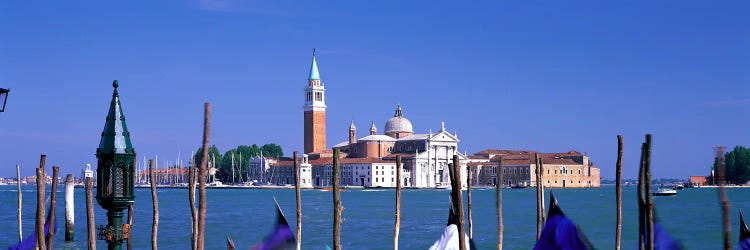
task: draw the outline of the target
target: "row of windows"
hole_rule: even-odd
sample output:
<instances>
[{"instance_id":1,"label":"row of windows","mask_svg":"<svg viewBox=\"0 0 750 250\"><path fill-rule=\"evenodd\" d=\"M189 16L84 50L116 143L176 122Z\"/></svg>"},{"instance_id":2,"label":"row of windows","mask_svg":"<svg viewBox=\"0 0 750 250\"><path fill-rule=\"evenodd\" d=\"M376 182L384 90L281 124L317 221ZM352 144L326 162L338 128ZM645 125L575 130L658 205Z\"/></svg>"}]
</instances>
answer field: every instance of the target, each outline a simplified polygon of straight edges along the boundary
<instances>
[{"instance_id":1,"label":"row of windows","mask_svg":"<svg viewBox=\"0 0 750 250\"><path fill-rule=\"evenodd\" d=\"M315 92L315 101L322 101L323 99L323 93L321 92ZM307 92L306 95L306 101L308 102L312 101L313 97L313 93L311 92Z\"/></svg>"},{"instance_id":2,"label":"row of windows","mask_svg":"<svg viewBox=\"0 0 750 250\"><path fill-rule=\"evenodd\" d=\"M385 178L380 178L380 182L385 182ZM394 182L395 181L394 178L391 178L391 182ZM378 178L373 179L376 181L374 182L378 182Z\"/></svg>"},{"instance_id":3,"label":"row of windows","mask_svg":"<svg viewBox=\"0 0 750 250\"><path fill-rule=\"evenodd\" d=\"M380 171L380 175L384 175L385 173L385 171ZM391 171L391 175L394 175L395 173L395 171ZM375 175L378 175L378 171L375 171Z\"/></svg>"}]
</instances>

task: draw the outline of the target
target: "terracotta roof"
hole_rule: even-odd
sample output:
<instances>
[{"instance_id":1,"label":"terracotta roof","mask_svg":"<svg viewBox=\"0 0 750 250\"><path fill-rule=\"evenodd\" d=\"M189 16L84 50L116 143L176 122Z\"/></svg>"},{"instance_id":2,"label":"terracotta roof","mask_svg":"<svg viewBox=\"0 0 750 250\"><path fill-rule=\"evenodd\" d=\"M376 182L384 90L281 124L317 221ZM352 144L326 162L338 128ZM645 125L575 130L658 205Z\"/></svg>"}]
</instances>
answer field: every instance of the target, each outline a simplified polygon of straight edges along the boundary
<instances>
[{"instance_id":1,"label":"terracotta roof","mask_svg":"<svg viewBox=\"0 0 750 250\"><path fill-rule=\"evenodd\" d=\"M476 153L473 155L522 155L529 154L538 153L537 151L527 150L515 150L495 149L488 149Z\"/></svg>"},{"instance_id":2,"label":"terracotta roof","mask_svg":"<svg viewBox=\"0 0 750 250\"><path fill-rule=\"evenodd\" d=\"M341 158L339 162L341 164L358 164L379 163L393 163L393 160L389 160L374 158ZM321 158L313 160L308 159L308 163L312 165L329 165L333 164L333 158L329 157L321 157ZM284 161L280 161L273 166L293 166L293 160L286 160Z\"/></svg>"}]
</instances>

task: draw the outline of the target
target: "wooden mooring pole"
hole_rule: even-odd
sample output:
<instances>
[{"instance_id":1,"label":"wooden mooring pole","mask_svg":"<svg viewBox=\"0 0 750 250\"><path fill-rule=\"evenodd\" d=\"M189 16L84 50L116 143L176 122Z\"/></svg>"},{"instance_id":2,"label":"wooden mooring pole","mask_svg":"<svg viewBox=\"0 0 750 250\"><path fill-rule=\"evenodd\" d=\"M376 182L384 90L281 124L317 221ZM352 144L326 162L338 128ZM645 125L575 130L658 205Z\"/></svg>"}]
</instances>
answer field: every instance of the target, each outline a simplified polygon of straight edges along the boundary
<instances>
[{"instance_id":1,"label":"wooden mooring pole","mask_svg":"<svg viewBox=\"0 0 750 250\"><path fill-rule=\"evenodd\" d=\"M618 151L616 165L616 217L617 215L616 222L615 249L620 250L621 241L622 219L622 172L623 150L623 138L622 134L617 136L618 142Z\"/></svg>"},{"instance_id":2,"label":"wooden mooring pole","mask_svg":"<svg viewBox=\"0 0 750 250\"><path fill-rule=\"evenodd\" d=\"M201 165L199 172L198 170L199 195L198 218L198 231L196 247L197 250L204 250L205 228L205 224L207 204L206 186L207 164L209 149L210 118L211 114L211 104L207 102L204 105L204 120L203 143Z\"/></svg>"},{"instance_id":3,"label":"wooden mooring pole","mask_svg":"<svg viewBox=\"0 0 750 250\"><path fill-rule=\"evenodd\" d=\"M153 216L152 229L151 240L152 250L158 249L158 240L157 240L159 220L159 207L157 194L156 189L156 178L154 174L155 173L154 168L154 160L149 160L149 176L151 184L151 192L153 207Z\"/></svg>"},{"instance_id":4,"label":"wooden mooring pole","mask_svg":"<svg viewBox=\"0 0 750 250\"><path fill-rule=\"evenodd\" d=\"M471 168L471 167L467 164L466 170L467 172L467 185L466 183L467 189L467 210L469 234L469 239L473 239L473 231L472 210L471 188L472 177Z\"/></svg>"},{"instance_id":5,"label":"wooden mooring pole","mask_svg":"<svg viewBox=\"0 0 750 250\"><path fill-rule=\"evenodd\" d=\"M57 190L59 174L59 166L53 166L53 172L50 203L50 213L49 211L50 222L48 226L48 234L46 238L47 244L47 250L53 250L54 242L55 229L56 219L55 220L56 212L56 206Z\"/></svg>"},{"instance_id":6,"label":"wooden mooring pole","mask_svg":"<svg viewBox=\"0 0 750 250\"><path fill-rule=\"evenodd\" d=\"M460 172L461 170L458 155L454 155L452 163L448 165L452 188L451 195L453 207L458 211L455 211L458 216L458 225L457 225L459 237L459 250L467 250L464 222L463 202L462 195L462 189Z\"/></svg>"},{"instance_id":7,"label":"wooden mooring pole","mask_svg":"<svg viewBox=\"0 0 750 250\"><path fill-rule=\"evenodd\" d=\"M88 250L96 250L96 239L95 230L94 207L93 202L94 198L93 191L93 177L85 177L84 182L84 187L86 195L86 206L87 220L88 246Z\"/></svg>"},{"instance_id":8,"label":"wooden mooring pole","mask_svg":"<svg viewBox=\"0 0 750 250\"><path fill-rule=\"evenodd\" d=\"M45 198L46 178L44 170L46 159L46 155L41 155L40 163L40 167L36 169L37 198L36 220L35 229L36 235L37 249L43 250L46 249L46 244L44 235L45 213Z\"/></svg>"},{"instance_id":9,"label":"wooden mooring pole","mask_svg":"<svg viewBox=\"0 0 750 250\"><path fill-rule=\"evenodd\" d=\"M188 191L191 214L191 224L192 228L191 239L191 249L196 250L197 244L197 229L198 225L197 220L197 211L195 201L195 192L197 175L197 167L194 165L189 168L189 178Z\"/></svg>"},{"instance_id":10,"label":"wooden mooring pole","mask_svg":"<svg viewBox=\"0 0 750 250\"><path fill-rule=\"evenodd\" d=\"M19 242L23 242L22 223L22 199L21 180L20 169L20 165L16 164L17 178L17 183L18 209L17 213L18 225L18 232Z\"/></svg>"},{"instance_id":11,"label":"wooden mooring pole","mask_svg":"<svg viewBox=\"0 0 750 250\"><path fill-rule=\"evenodd\" d=\"M537 201L537 232L536 237L537 241L540 238L542 230L544 226L545 219L544 210L544 194L543 171L543 164L541 159L538 154L535 154L536 179Z\"/></svg>"},{"instance_id":12,"label":"wooden mooring pole","mask_svg":"<svg viewBox=\"0 0 750 250\"><path fill-rule=\"evenodd\" d=\"M334 218L333 223L333 250L341 250L341 230L342 204L340 192L339 155L339 149L335 148L333 151L333 193Z\"/></svg>"},{"instance_id":13,"label":"wooden mooring pole","mask_svg":"<svg viewBox=\"0 0 750 250\"><path fill-rule=\"evenodd\" d=\"M294 165L295 181L296 208L296 218L297 216L296 225L296 231L297 239L296 250L301 250L302 234L302 214L301 197L300 174L300 166L298 160L298 151L294 151L293 154Z\"/></svg>"},{"instance_id":14,"label":"wooden mooring pole","mask_svg":"<svg viewBox=\"0 0 750 250\"><path fill-rule=\"evenodd\" d=\"M503 161L502 156L499 159L498 166L496 170L496 202L498 230L498 236L497 249L502 250L503 246L503 235L504 229L502 211L502 199L503 177Z\"/></svg>"},{"instance_id":15,"label":"wooden mooring pole","mask_svg":"<svg viewBox=\"0 0 750 250\"><path fill-rule=\"evenodd\" d=\"M401 198L401 193L402 185L401 181L402 163L401 155L397 155L396 160L396 203L395 214L394 237L394 250L398 250L400 224L401 216L400 218Z\"/></svg>"},{"instance_id":16,"label":"wooden mooring pole","mask_svg":"<svg viewBox=\"0 0 750 250\"><path fill-rule=\"evenodd\" d=\"M647 219L648 240L645 247L649 250L653 250L655 246L654 243L654 207L651 188L651 173L650 169L651 149L652 134L646 134L646 143L644 160L645 178L645 193L647 200L646 213Z\"/></svg>"},{"instance_id":17,"label":"wooden mooring pole","mask_svg":"<svg viewBox=\"0 0 750 250\"><path fill-rule=\"evenodd\" d=\"M716 148L716 161L717 177L719 188L718 187L719 204L722 210L723 234L723 249L728 250L731 248L731 231L730 208L730 203L727 197L725 189L726 179L726 171L724 159L724 152L725 148L722 146Z\"/></svg>"},{"instance_id":18,"label":"wooden mooring pole","mask_svg":"<svg viewBox=\"0 0 750 250\"><path fill-rule=\"evenodd\" d=\"M638 235L639 239L639 250L644 250L646 247L646 240L645 236L646 230L646 210L645 181L645 171L644 167L645 161L645 150L646 144L642 143L641 153L639 165L638 190L637 196L638 202L639 217L638 221L639 225L639 231Z\"/></svg>"},{"instance_id":19,"label":"wooden mooring pole","mask_svg":"<svg viewBox=\"0 0 750 250\"><path fill-rule=\"evenodd\" d=\"M65 232L65 241L74 241L74 232L75 230L74 225L75 209L74 198L75 184L73 174L67 174L65 184L65 219L66 223Z\"/></svg>"}]
</instances>

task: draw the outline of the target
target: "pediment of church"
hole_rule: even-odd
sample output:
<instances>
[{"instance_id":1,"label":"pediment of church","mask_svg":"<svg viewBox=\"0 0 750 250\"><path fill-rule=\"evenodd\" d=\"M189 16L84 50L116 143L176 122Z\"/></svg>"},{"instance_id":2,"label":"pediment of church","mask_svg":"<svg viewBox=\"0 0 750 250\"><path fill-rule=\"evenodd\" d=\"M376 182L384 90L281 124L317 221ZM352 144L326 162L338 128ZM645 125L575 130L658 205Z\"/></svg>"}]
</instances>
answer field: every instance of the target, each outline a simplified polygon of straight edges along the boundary
<instances>
[{"instance_id":1,"label":"pediment of church","mask_svg":"<svg viewBox=\"0 0 750 250\"><path fill-rule=\"evenodd\" d=\"M435 134L431 137L430 138L431 141L450 142L456 142L456 144L459 140L458 138L446 131L441 131Z\"/></svg>"}]
</instances>

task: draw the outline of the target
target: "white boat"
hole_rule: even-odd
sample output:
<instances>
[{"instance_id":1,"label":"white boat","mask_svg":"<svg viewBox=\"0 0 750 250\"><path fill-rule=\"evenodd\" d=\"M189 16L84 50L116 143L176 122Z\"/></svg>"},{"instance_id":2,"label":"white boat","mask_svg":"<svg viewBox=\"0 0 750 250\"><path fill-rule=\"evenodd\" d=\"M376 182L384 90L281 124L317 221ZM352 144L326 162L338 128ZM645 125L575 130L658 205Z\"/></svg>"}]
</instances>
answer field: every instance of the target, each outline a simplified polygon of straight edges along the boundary
<instances>
[{"instance_id":1,"label":"white boat","mask_svg":"<svg viewBox=\"0 0 750 250\"><path fill-rule=\"evenodd\" d=\"M214 187L223 187L227 185L225 185L220 181L214 181L209 183L208 182L207 186Z\"/></svg>"},{"instance_id":2,"label":"white boat","mask_svg":"<svg viewBox=\"0 0 750 250\"><path fill-rule=\"evenodd\" d=\"M673 196L677 195L677 191L673 189L659 189L656 191L651 193L655 196Z\"/></svg>"}]
</instances>

